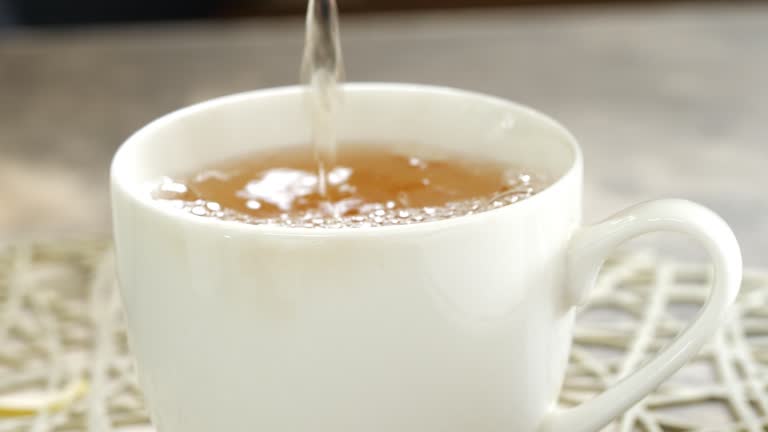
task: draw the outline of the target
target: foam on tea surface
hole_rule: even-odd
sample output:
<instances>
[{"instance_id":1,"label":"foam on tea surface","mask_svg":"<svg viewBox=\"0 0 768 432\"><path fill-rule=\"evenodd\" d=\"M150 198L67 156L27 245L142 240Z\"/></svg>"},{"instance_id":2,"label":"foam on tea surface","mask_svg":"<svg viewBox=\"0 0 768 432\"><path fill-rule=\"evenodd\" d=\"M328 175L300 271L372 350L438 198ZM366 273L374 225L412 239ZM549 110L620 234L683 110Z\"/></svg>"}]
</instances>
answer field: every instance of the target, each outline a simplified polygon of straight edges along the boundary
<instances>
[{"instance_id":1,"label":"foam on tea surface","mask_svg":"<svg viewBox=\"0 0 768 432\"><path fill-rule=\"evenodd\" d=\"M485 161L467 161L456 158L429 159L395 153L384 147L346 148L337 155L336 165L326 173L327 181L325 193L321 193L316 160L304 147L250 155L234 161L212 165L185 176L164 178L154 187L153 198L198 216L256 224L310 227L352 227L398 225L432 221L472 214L511 204L529 197L546 187L547 182L543 177L528 171Z\"/></svg>"}]
</instances>

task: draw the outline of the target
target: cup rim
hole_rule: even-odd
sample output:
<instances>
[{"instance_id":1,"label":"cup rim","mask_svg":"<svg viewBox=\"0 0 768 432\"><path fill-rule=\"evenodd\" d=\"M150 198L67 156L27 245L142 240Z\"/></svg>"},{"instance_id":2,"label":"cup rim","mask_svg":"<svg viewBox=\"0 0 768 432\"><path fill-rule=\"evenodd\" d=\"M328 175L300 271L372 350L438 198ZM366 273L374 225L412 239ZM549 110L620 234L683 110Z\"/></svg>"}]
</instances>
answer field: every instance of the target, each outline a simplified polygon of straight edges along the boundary
<instances>
[{"instance_id":1,"label":"cup rim","mask_svg":"<svg viewBox=\"0 0 768 432\"><path fill-rule=\"evenodd\" d=\"M252 224L199 216L156 203L147 195L140 192L140 185L128 183L121 173L126 169L123 159L127 149L138 144L146 135L171 123L198 112L215 108L221 105L238 103L257 98L305 91L303 85L294 85L265 88L217 97L172 111L153 120L136 131L123 142L114 155L110 167L110 183L113 197L116 189L122 190L123 194L148 211L205 229L220 229L254 234L293 237L327 237L390 234L430 230L439 230L471 223L483 223L491 217L501 216L533 206L553 195L570 178L577 175L583 163L583 156L577 140L570 131L552 117L525 105L500 97L473 91L444 86L390 82L350 82L342 84L345 92L387 91L392 92L425 92L435 94L448 94L504 104L541 121L563 136L573 156L570 166L559 178L535 195L516 203L469 215L404 225L391 225L371 227L349 227L327 228L290 227L272 224Z\"/></svg>"}]
</instances>

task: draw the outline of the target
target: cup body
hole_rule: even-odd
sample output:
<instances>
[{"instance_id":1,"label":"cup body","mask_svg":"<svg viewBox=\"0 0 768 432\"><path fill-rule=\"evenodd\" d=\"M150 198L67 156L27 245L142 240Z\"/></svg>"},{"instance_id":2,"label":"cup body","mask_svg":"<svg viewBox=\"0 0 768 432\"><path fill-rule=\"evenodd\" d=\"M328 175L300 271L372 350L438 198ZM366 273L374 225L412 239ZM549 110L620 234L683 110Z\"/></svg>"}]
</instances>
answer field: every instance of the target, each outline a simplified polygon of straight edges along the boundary
<instances>
[{"instance_id":1,"label":"cup body","mask_svg":"<svg viewBox=\"0 0 768 432\"><path fill-rule=\"evenodd\" d=\"M347 84L337 127L340 140L351 145L389 144L514 163L557 179L550 187L525 201L479 214L412 225L368 228L320 229L249 225L198 217L151 202L148 183L162 176L180 174L243 154L310 142L310 130L299 86L264 90L216 99L169 114L140 130L121 147L112 163L111 182L117 264L131 347L137 359L140 379L154 421L160 432L290 432L345 431L390 432L462 432L533 431L556 402L570 350L573 313L565 298L567 245L581 218L582 165L580 151L572 136L554 121L528 108L494 97L445 88L399 84Z\"/></svg>"}]
</instances>

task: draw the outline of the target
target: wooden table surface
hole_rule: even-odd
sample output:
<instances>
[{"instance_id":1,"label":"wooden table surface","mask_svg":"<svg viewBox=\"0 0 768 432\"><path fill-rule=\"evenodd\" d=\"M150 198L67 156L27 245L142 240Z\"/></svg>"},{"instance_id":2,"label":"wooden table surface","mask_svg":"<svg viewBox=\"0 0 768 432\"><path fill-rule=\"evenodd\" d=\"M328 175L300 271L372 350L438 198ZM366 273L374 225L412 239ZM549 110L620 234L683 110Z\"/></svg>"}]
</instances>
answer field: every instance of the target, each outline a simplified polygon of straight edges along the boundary
<instances>
[{"instance_id":1,"label":"wooden table surface","mask_svg":"<svg viewBox=\"0 0 768 432\"><path fill-rule=\"evenodd\" d=\"M342 17L342 35L349 80L402 81L448 85L496 94L536 107L560 119L581 140L586 160L585 218L589 222L636 201L669 196L690 198L712 207L731 223L742 244L747 265L768 265L768 3L694 5L690 4L496 10ZM109 233L107 175L110 158L123 139L152 118L179 107L223 94L296 82L303 39L302 21L299 17L235 22L145 25L40 33L28 32L0 34L0 240L33 237L97 235ZM686 244L682 239L666 240L675 245Z\"/></svg>"}]
</instances>

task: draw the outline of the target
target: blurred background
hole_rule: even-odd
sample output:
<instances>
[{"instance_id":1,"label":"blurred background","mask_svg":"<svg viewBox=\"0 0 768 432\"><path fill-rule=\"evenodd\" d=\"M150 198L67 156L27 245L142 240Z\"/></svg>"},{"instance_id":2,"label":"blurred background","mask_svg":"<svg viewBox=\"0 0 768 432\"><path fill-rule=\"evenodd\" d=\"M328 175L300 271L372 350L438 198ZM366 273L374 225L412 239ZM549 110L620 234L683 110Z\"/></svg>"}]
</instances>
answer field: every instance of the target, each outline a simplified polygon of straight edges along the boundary
<instances>
[{"instance_id":1,"label":"blurred background","mask_svg":"<svg viewBox=\"0 0 768 432\"><path fill-rule=\"evenodd\" d=\"M561 120L581 140L586 160L585 219L591 222L634 202L661 197L684 197L704 203L723 215L734 227L749 265L768 265L768 11L768 1L645 1L627 2L520 0L339 0L347 78L358 81L402 81L448 85L495 94L538 108ZM104 236L109 235L108 164L116 148L129 134L160 114L215 96L264 87L297 83L303 39L303 0L0 0L0 243L29 238ZM681 253L698 255L685 240L666 237L642 242L660 242Z\"/></svg>"},{"instance_id":2,"label":"blurred background","mask_svg":"<svg viewBox=\"0 0 768 432\"><path fill-rule=\"evenodd\" d=\"M236 18L240 17L303 14L306 8L306 0L166 0L162 1L142 0L119 0L106 2L95 0L79 0L63 2L54 0L3 0L0 4L6 3L4 10L9 22L24 25L73 25L94 23L157 20ZM544 5L558 7L577 4L614 4L623 2L614 0L414 0L346 0L339 2L345 13L366 13L388 11L470 8L484 7L535 6ZM633 3L671 2L671 0L652 0L638 1Z\"/></svg>"}]
</instances>

